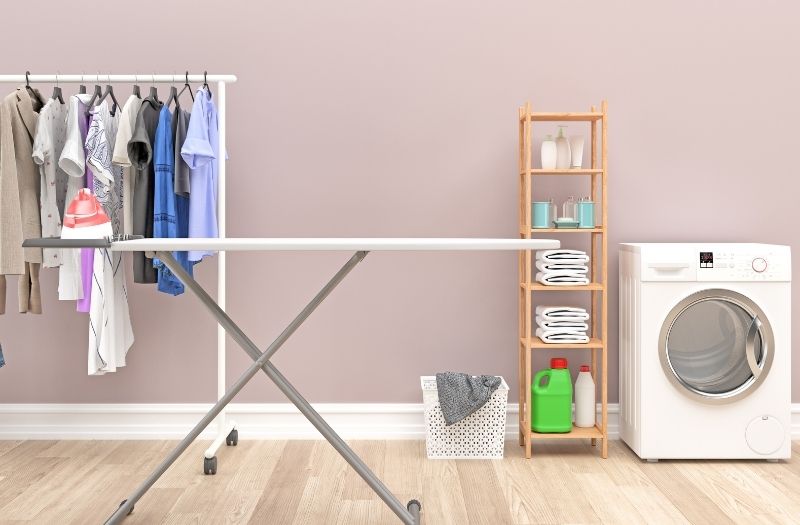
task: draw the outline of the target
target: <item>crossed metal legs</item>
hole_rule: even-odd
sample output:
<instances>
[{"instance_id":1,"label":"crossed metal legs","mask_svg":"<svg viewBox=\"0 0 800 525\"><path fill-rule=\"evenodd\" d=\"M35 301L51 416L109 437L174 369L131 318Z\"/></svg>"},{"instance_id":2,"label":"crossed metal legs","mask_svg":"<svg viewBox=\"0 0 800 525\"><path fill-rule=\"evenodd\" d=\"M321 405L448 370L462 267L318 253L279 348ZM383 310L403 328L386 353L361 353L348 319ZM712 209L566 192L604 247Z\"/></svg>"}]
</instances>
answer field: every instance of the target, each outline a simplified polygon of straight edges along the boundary
<instances>
[{"instance_id":1,"label":"crossed metal legs","mask_svg":"<svg viewBox=\"0 0 800 525\"><path fill-rule=\"evenodd\" d=\"M222 410L261 369L398 517L405 525L419 525L421 505L417 500L411 500L405 507L382 482L275 367L269 360L272 356L360 261L367 255L366 251L357 251L282 332L263 353L257 347L193 278L183 268L173 257L171 252L158 252L147 255L157 257L197 296L231 337L255 362L246 370L190 432L134 491L106 521L106 525L118 524L133 511L134 505L216 417Z\"/></svg>"}]
</instances>

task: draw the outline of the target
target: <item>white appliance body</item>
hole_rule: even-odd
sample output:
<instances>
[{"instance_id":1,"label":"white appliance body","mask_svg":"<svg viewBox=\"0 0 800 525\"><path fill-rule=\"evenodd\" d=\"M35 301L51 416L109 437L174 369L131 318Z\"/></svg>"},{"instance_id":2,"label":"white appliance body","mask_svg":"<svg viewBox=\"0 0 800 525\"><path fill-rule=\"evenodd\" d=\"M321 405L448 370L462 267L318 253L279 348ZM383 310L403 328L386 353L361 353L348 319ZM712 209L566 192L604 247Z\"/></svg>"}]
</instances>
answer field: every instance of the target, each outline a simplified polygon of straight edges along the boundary
<instances>
[{"instance_id":1,"label":"white appliance body","mask_svg":"<svg viewBox=\"0 0 800 525\"><path fill-rule=\"evenodd\" d=\"M619 279L619 323L620 431L622 439L643 459L778 459L791 457L790 421L791 403L791 248L775 244L620 244Z\"/></svg>"}]
</instances>

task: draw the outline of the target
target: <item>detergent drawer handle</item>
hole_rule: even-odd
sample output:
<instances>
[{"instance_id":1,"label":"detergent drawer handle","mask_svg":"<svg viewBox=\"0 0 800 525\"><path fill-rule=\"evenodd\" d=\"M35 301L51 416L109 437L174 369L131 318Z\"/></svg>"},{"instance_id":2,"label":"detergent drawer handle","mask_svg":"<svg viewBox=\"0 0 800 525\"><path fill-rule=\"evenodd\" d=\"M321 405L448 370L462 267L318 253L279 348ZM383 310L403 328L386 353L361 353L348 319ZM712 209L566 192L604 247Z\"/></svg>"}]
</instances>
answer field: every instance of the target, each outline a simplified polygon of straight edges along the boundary
<instances>
[{"instance_id":1,"label":"detergent drawer handle","mask_svg":"<svg viewBox=\"0 0 800 525\"><path fill-rule=\"evenodd\" d=\"M651 269L658 271L678 271L689 268L689 263L673 262L664 262L662 263L651 263L647 266Z\"/></svg>"}]
</instances>

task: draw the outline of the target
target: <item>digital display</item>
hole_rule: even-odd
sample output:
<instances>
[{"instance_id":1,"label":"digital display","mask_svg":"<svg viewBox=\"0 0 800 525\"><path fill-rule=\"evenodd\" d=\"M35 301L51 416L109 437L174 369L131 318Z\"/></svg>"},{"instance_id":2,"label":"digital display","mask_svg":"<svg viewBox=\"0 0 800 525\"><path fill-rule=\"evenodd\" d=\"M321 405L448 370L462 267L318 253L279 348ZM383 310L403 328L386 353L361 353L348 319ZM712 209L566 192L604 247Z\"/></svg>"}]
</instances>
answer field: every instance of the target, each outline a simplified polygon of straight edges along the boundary
<instances>
[{"instance_id":1,"label":"digital display","mask_svg":"<svg viewBox=\"0 0 800 525\"><path fill-rule=\"evenodd\" d=\"M713 268L713 252L700 252L700 268Z\"/></svg>"}]
</instances>

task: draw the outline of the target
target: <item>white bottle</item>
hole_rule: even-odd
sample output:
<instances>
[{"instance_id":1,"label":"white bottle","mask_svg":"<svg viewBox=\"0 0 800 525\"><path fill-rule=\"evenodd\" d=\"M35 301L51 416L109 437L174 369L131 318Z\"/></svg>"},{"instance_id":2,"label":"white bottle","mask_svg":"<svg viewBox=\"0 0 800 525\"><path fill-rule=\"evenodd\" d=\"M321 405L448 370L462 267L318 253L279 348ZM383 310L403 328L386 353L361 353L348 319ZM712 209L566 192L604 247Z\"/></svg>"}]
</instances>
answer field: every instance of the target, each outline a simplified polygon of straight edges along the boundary
<instances>
[{"instance_id":1,"label":"white bottle","mask_svg":"<svg viewBox=\"0 0 800 525\"><path fill-rule=\"evenodd\" d=\"M546 135L546 136L541 145L541 161L542 169L549 169L551 170L556 168L557 152L557 146L551 135Z\"/></svg>"},{"instance_id":2,"label":"white bottle","mask_svg":"<svg viewBox=\"0 0 800 525\"><path fill-rule=\"evenodd\" d=\"M593 427L595 424L596 412L595 391L595 385L590 372L590 367L587 365L581 365L580 370L575 383L574 393L575 399L575 427Z\"/></svg>"},{"instance_id":3,"label":"white bottle","mask_svg":"<svg viewBox=\"0 0 800 525\"><path fill-rule=\"evenodd\" d=\"M570 146L569 142L563 133L564 126L559 126L559 133L556 139L557 154L556 167L558 169L570 169L571 157Z\"/></svg>"}]
</instances>

